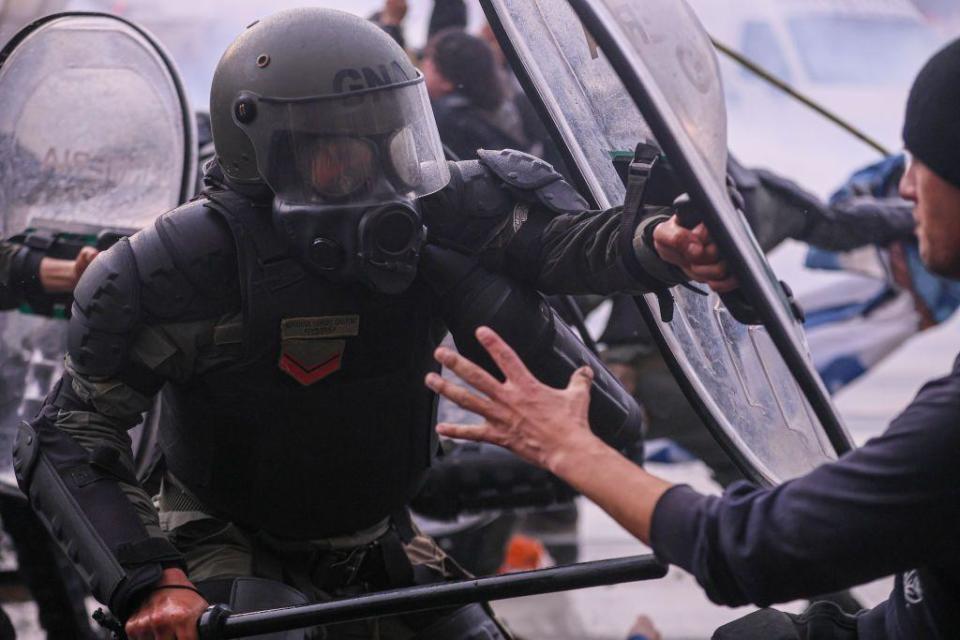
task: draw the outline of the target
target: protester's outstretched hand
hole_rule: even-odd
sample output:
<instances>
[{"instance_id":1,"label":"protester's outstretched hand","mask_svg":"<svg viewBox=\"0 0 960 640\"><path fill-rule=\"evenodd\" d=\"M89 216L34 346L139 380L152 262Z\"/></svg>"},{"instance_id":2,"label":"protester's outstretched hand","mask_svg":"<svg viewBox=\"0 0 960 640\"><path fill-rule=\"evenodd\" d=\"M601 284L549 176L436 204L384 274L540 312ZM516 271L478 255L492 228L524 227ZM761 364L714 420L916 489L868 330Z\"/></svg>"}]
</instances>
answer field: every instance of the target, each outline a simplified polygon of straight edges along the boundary
<instances>
[{"instance_id":1,"label":"protester's outstretched hand","mask_svg":"<svg viewBox=\"0 0 960 640\"><path fill-rule=\"evenodd\" d=\"M674 215L668 220L657 225L653 232L654 249L662 259L682 269L689 278L706 284L719 293L724 293L738 288L738 282L729 271L726 262L722 260L717 246L712 240L707 229L702 223L690 230L680 225L678 217Z\"/></svg>"},{"instance_id":2,"label":"protester's outstretched hand","mask_svg":"<svg viewBox=\"0 0 960 640\"><path fill-rule=\"evenodd\" d=\"M439 424L436 429L441 435L469 440L489 442L505 447L533 464L555 471L565 454L573 449L601 442L591 433L588 421L589 394L593 373L589 367L583 367L575 371L566 389L556 389L543 384L528 370L514 351L491 329L481 326L475 335L506 377L502 383L478 366L451 350L443 347L436 349L434 358L487 397L481 397L433 373L426 377L427 386L460 406L485 418L482 425Z\"/></svg>"}]
</instances>

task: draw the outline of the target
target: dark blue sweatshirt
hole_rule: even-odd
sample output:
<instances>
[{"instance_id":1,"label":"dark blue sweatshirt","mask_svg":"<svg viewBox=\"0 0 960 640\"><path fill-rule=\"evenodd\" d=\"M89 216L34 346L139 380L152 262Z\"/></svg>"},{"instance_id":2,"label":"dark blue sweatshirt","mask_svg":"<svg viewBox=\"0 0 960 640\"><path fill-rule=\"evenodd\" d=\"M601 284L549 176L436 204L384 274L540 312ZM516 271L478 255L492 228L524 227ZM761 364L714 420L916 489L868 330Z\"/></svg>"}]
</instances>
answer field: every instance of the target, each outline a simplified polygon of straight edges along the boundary
<instances>
[{"instance_id":1,"label":"dark blue sweatshirt","mask_svg":"<svg viewBox=\"0 0 960 640\"><path fill-rule=\"evenodd\" d=\"M773 489L761 489L743 481L732 486L720 497L702 496L686 486L673 487L657 502L652 525L652 546L661 558L692 572L713 602L731 606L753 603L761 606L838 590L896 573L896 585L888 600L857 618L860 639L960 638L960 356L950 375L927 383L907 409L894 420L885 433L838 460Z\"/></svg>"}]
</instances>

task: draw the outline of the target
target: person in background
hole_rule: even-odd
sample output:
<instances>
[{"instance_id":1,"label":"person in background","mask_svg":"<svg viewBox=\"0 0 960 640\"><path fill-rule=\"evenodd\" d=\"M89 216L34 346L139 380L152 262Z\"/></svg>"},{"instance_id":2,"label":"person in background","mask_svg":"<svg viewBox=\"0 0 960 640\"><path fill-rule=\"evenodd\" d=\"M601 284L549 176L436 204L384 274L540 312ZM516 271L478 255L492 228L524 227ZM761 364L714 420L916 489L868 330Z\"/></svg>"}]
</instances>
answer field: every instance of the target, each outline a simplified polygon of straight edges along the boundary
<instances>
[{"instance_id":1,"label":"person in background","mask_svg":"<svg viewBox=\"0 0 960 640\"><path fill-rule=\"evenodd\" d=\"M379 26L399 44L402 48L406 49L406 40L403 27L408 10L407 0L385 0L384 7L370 16L369 19L375 24Z\"/></svg>"},{"instance_id":2,"label":"person in background","mask_svg":"<svg viewBox=\"0 0 960 640\"><path fill-rule=\"evenodd\" d=\"M627 640L662 640L662 636L655 626L650 618L644 615L639 615L629 630Z\"/></svg>"},{"instance_id":3,"label":"person in background","mask_svg":"<svg viewBox=\"0 0 960 640\"><path fill-rule=\"evenodd\" d=\"M530 144L529 152L547 161L568 180L572 177L556 145L552 139L532 102L527 96L509 63L489 23L485 23L477 35L489 45L501 74L502 84L506 95L501 110L507 118L520 124Z\"/></svg>"},{"instance_id":4,"label":"person in background","mask_svg":"<svg viewBox=\"0 0 960 640\"><path fill-rule=\"evenodd\" d=\"M428 24L428 40L441 31L452 28L466 29L468 21L467 8L464 0L435 0L433 9Z\"/></svg>"},{"instance_id":5,"label":"person in background","mask_svg":"<svg viewBox=\"0 0 960 640\"><path fill-rule=\"evenodd\" d=\"M477 159L477 149L498 149L511 148L526 151L530 146L518 121L511 121L503 117L502 107L505 95L499 71L492 50L484 41L459 29L454 28L439 32L430 41L425 50L421 65L442 142L461 160Z\"/></svg>"}]
</instances>

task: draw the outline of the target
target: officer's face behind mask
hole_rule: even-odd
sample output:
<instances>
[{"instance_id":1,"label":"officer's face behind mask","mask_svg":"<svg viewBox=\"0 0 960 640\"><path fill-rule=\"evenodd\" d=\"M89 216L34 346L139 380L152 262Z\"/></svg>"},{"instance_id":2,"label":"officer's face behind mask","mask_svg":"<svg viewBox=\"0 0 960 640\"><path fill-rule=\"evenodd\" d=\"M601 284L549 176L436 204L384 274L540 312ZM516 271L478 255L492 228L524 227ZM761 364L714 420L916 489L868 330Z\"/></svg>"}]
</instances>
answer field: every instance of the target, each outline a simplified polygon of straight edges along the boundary
<instances>
[{"instance_id":1,"label":"officer's face behind mask","mask_svg":"<svg viewBox=\"0 0 960 640\"><path fill-rule=\"evenodd\" d=\"M253 142L261 175L275 193L273 220L307 267L337 283L361 282L376 291L393 295L407 289L414 277L421 247L426 235L416 199L443 188L450 178L421 76L403 84L366 90L347 97L329 96L291 100L270 100L249 93L239 96L233 118Z\"/></svg>"}]
</instances>

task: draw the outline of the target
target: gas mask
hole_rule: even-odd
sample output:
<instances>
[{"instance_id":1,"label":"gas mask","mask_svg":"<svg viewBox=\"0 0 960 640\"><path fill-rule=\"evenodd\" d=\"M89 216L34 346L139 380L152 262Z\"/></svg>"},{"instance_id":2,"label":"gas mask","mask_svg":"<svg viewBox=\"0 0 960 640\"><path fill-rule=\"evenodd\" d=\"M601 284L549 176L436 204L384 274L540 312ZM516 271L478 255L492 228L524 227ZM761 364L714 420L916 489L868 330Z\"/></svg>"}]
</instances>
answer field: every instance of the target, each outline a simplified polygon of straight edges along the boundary
<instances>
[{"instance_id":1,"label":"gas mask","mask_svg":"<svg viewBox=\"0 0 960 640\"><path fill-rule=\"evenodd\" d=\"M443 188L450 178L421 76L414 80L352 93L347 97L336 95L290 100L267 99L244 91L234 105L234 120L249 136L256 151L260 174L274 192L273 223L299 260L310 271L335 283L360 283L381 294L399 294L411 285L416 275L420 252L427 235L417 199Z\"/></svg>"}]
</instances>

